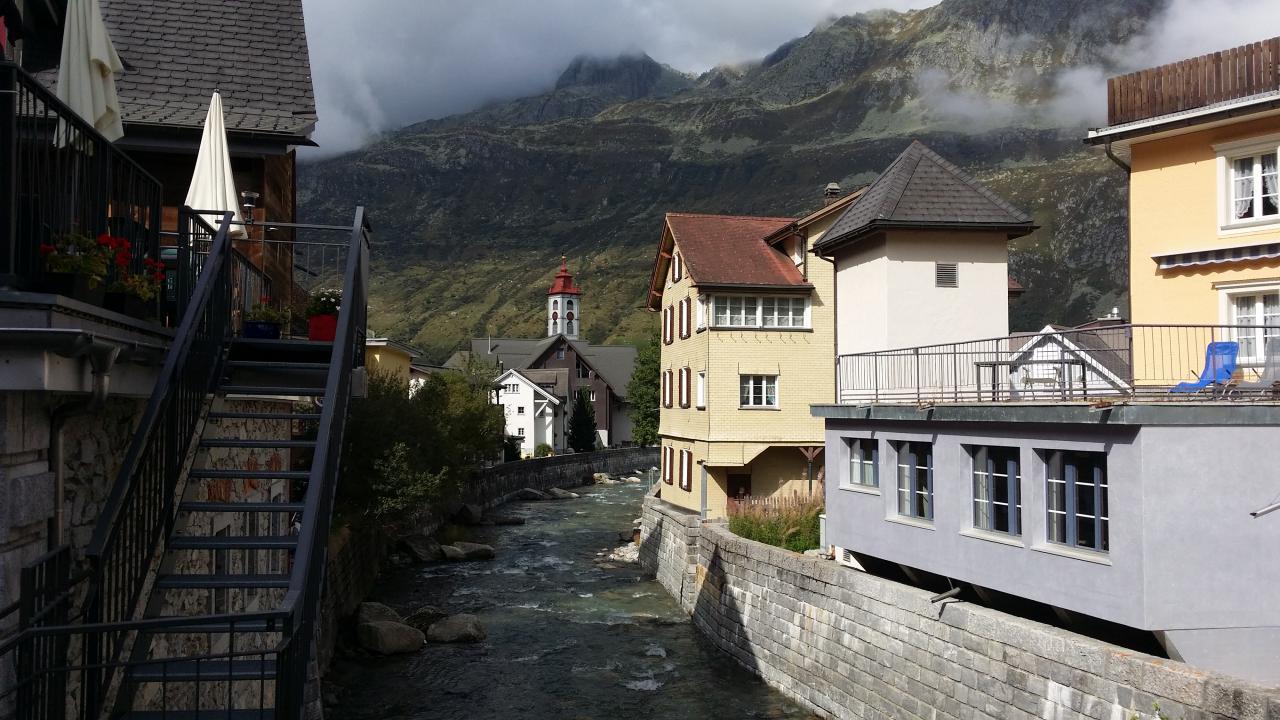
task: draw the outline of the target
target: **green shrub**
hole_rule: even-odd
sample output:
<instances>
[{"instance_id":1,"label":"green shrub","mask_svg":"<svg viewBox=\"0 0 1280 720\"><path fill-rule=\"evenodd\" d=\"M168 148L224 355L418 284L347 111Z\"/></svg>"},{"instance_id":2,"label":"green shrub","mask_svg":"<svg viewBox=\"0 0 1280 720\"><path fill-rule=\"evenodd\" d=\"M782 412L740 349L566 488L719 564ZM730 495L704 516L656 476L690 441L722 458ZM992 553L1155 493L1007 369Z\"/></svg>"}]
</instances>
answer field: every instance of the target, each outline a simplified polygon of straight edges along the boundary
<instances>
[{"instance_id":1,"label":"green shrub","mask_svg":"<svg viewBox=\"0 0 1280 720\"><path fill-rule=\"evenodd\" d=\"M820 547L819 515L823 512L823 497L817 495L809 497L799 496L792 498L730 500L728 507L729 530L740 537L799 552Z\"/></svg>"},{"instance_id":2,"label":"green shrub","mask_svg":"<svg viewBox=\"0 0 1280 720\"><path fill-rule=\"evenodd\" d=\"M549 444L541 443L535 447L534 456L538 458L553 456L554 452L553 449Z\"/></svg>"}]
</instances>

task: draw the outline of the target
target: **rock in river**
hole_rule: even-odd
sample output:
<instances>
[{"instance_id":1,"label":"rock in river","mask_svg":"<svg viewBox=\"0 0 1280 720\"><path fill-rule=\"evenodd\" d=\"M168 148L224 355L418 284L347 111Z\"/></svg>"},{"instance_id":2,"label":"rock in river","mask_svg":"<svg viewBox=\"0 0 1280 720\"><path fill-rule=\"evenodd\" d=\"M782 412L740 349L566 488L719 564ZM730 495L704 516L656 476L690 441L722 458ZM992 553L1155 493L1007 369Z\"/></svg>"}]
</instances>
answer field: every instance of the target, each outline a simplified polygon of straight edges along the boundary
<instances>
[{"instance_id":1,"label":"rock in river","mask_svg":"<svg viewBox=\"0 0 1280 720\"><path fill-rule=\"evenodd\" d=\"M466 614L461 614L448 617L431 625L426 636L428 641L440 643L469 642L478 642L485 639L487 633L474 615Z\"/></svg>"},{"instance_id":2,"label":"rock in river","mask_svg":"<svg viewBox=\"0 0 1280 720\"><path fill-rule=\"evenodd\" d=\"M412 557L421 562L436 562L446 559L439 543L430 537L423 535L411 535L402 539L401 543Z\"/></svg>"},{"instance_id":3,"label":"rock in river","mask_svg":"<svg viewBox=\"0 0 1280 720\"><path fill-rule=\"evenodd\" d=\"M439 620L447 616L446 612L437 607L429 605L425 605L415 610L405 617L404 622L409 625L425 632L430 626Z\"/></svg>"},{"instance_id":4,"label":"rock in river","mask_svg":"<svg viewBox=\"0 0 1280 720\"><path fill-rule=\"evenodd\" d=\"M357 628L357 638L361 646L368 651L384 655L413 652L418 650L425 644L425 634L420 630L400 622L386 621L376 621L359 624Z\"/></svg>"},{"instance_id":5,"label":"rock in river","mask_svg":"<svg viewBox=\"0 0 1280 720\"><path fill-rule=\"evenodd\" d=\"M462 524L471 525L476 525L481 523L483 518L483 509L480 505L474 504L463 504L456 514L455 519Z\"/></svg>"},{"instance_id":6,"label":"rock in river","mask_svg":"<svg viewBox=\"0 0 1280 720\"><path fill-rule=\"evenodd\" d=\"M576 493L553 487L546 492L554 499L572 499L581 497Z\"/></svg>"},{"instance_id":7,"label":"rock in river","mask_svg":"<svg viewBox=\"0 0 1280 720\"><path fill-rule=\"evenodd\" d=\"M517 491L510 496L515 500L534 501L538 501L551 499L549 495L540 491L530 488L524 488Z\"/></svg>"},{"instance_id":8,"label":"rock in river","mask_svg":"<svg viewBox=\"0 0 1280 720\"><path fill-rule=\"evenodd\" d=\"M395 610L383 604L375 602L363 602L358 606L356 614L356 624L360 625L377 622L401 622L402 618Z\"/></svg>"},{"instance_id":9,"label":"rock in river","mask_svg":"<svg viewBox=\"0 0 1280 720\"><path fill-rule=\"evenodd\" d=\"M486 560L495 558L495 552L492 546L483 544L466 542L456 542L453 546L463 553L463 560Z\"/></svg>"},{"instance_id":10,"label":"rock in river","mask_svg":"<svg viewBox=\"0 0 1280 720\"><path fill-rule=\"evenodd\" d=\"M467 559L465 553L457 547L452 545L443 545L441 548L446 560L452 562L462 561Z\"/></svg>"}]
</instances>

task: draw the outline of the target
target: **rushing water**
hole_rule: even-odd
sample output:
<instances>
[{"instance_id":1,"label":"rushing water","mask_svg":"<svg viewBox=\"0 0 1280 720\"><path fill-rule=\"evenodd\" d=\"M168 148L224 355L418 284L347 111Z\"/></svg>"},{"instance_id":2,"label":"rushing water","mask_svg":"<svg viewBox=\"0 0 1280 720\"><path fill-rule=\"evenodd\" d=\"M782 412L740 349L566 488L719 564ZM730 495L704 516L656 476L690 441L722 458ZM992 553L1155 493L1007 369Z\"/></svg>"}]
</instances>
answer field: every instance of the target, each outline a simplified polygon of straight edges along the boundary
<instances>
[{"instance_id":1,"label":"rushing water","mask_svg":"<svg viewBox=\"0 0 1280 720\"><path fill-rule=\"evenodd\" d=\"M373 598L405 612L430 604L452 613L475 613L487 629L487 641L468 645L431 645L414 655L383 659L341 658L328 678L339 690L339 701L326 715L337 720L409 719L633 719L812 718L711 646L698 632L658 583L644 579L637 565L608 562L603 555L617 547L618 532L629 530L639 513L643 489L636 485L590 487L579 500L508 504L499 513L527 518L526 525L476 528L469 539L494 545L497 560L408 568L386 574Z\"/></svg>"}]
</instances>

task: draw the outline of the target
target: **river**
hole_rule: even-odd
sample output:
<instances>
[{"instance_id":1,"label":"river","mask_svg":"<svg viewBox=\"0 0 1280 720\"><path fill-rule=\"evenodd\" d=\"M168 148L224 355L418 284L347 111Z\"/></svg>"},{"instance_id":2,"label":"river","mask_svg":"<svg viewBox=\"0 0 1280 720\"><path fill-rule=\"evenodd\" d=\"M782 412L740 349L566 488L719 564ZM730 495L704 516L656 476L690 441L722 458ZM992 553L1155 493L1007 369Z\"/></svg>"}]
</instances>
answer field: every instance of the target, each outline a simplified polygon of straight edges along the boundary
<instances>
[{"instance_id":1,"label":"river","mask_svg":"<svg viewBox=\"0 0 1280 720\"><path fill-rule=\"evenodd\" d=\"M497 560L406 568L385 573L372 599L406 612L423 605L476 614L487 629L487 641L468 645L429 645L418 654L389 658L346 657L338 659L327 680L338 693L338 703L326 709L329 720L471 720L493 718L512 720L803 718L813 718L707 643L657 581L645 579L637 565L605 562L603 555L617 547L616 539L639 515L643 489L637 485L588 487L577 500L509 504L496 512L526 518L526 525L470 528L467 539L494 545Z\"/></svg>"}]
</instances>

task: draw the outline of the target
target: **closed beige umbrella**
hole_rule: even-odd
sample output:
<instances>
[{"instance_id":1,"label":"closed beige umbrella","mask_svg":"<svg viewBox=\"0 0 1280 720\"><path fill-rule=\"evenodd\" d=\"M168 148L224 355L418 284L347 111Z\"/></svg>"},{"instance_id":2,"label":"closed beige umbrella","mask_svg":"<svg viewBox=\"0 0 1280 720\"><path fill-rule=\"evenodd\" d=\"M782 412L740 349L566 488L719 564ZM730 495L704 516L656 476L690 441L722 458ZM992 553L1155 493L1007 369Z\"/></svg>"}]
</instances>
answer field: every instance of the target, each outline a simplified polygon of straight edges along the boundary
<instances>
[{"instance_id":1,"label":"closed beige umbrella","mask_svg":"<svg viewBox=\"0 0 1280 720\"><path fill-rule=\"evenodd\" d=\"M232 212L234 223L242 223L242 218L231 168L230 155L226 135L221 95L215 91L212 97L204 128L193 175L185 201L186 205L197 210L214 210L220 213ZM245 238L246 234L242 224L234 224L230 233L233 238ZM221 214L202 216L215 226L222 220Z\"/></svg>"},{"instance_id":2,"label":"closed beige umbrella","mask_svg":"<svg viewBox=\"0 0 1280 720\"><path fill-rule=\"evenodd\" d=\"M123 71L123 66L113 46L101 14L98 0L68 0L60 62L57 79L56 94L60 99L109 140L114 141L124 136L121 113L113 75ZM65 146L72 140L67 127L59 127L57 146Z\"/></svg>"}]
</instances>

